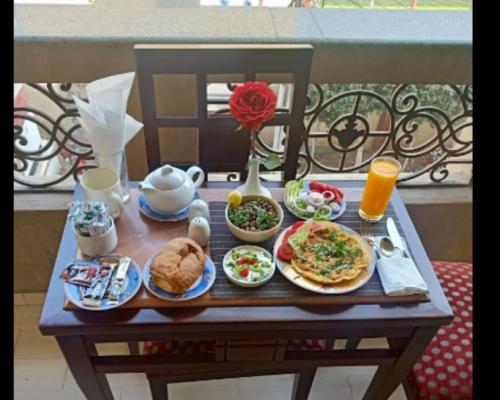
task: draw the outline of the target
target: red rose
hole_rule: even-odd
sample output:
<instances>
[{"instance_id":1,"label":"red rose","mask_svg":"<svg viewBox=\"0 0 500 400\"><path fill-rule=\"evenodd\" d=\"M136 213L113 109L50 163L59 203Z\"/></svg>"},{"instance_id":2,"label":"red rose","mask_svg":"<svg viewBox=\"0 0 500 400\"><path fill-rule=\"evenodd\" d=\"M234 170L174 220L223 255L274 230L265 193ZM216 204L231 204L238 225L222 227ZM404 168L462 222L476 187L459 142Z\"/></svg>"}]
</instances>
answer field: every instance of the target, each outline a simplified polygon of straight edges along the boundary
<instances>
[{"instance_id":1,"label":"red rose","mask_svg":"<svg viewBox=\"0 0 500 400\"><path fill-rule=\"evenodd\" d=\"M250 129L259 129L263 123L271 119L274 115L276 107L276 95L265 82L247 82L242 85L236 87L229 101L231 115L245 128Z\"/></svg>"}]
</instances>

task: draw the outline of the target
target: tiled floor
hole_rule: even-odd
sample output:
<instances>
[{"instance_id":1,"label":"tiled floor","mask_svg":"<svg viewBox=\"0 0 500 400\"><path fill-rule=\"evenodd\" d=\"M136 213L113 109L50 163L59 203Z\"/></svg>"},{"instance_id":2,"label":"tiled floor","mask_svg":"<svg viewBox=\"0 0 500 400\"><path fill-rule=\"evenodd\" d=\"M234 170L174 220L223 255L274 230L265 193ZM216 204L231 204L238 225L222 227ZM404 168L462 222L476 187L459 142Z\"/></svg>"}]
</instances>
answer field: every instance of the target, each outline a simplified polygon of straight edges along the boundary
<instances>
[{"instance_id":1,"label":"tiled floor","mask_svg":"<svg viewBox=\"0 0 500 400\"><path fill-rule=\"evenodd\" d=\"M15 383L14 387L16 400L79 400L84 398L75 383L53 338L41 336L37 327L42 305L32 305L41 302L43 296L26 296L15 302L29 305L15 305L14 341L15 351ZM275 376L219 380L189 383L169 384L169 400L190 400L199 399L202 392L204 400L284 400L290 398L292 383L292 375ZM309 400L360 400L374 372L375 367L334 367L318 369ZM140 374L115 374L108 377L116 400L140 400L151 399L146 378ZM126 353L126 344L98 345L98 350L108 354ZM401 385L389 400L407 400ZM379 341L365 344L383 344Z\"/></svg>"}]
</instances>

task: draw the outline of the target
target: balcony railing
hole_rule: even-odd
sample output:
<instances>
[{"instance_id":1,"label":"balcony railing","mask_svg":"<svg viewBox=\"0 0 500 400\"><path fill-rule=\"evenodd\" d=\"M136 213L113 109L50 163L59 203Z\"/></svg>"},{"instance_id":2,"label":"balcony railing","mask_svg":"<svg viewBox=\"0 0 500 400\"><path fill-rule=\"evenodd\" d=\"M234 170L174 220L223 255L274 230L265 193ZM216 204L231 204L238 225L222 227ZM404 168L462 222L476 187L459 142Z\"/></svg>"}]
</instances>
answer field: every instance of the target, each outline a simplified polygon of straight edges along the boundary
<instances>
[{"instance_id":1,"label":"balcony railing","mask_svg":"<svg viewBox=\"0 0 500 400\"><path fill-rule=\"evenodd\" d=\"M413 183L469 184L472 179L472 85L404 85L376 84L355 85L311 84L305 119L306 134L299 159L298 178L319 174L340 174L367 171L370 161L378 155L393 155L401 161L403 166L399 181ZM59 84L29 84L18 93L14 113L14 161L15 183L32 188L48 188L77 175L79 171L93 164L92 149L82 137L76 111L70 94L82 94L83 85ZM274 153L283 157L286 132L279 128L263 129L258 139L259 152L263 154ZM22 104L28 89L42 96L37 103L51 109L50 113L31 104ZM229 91L209 100L222 112L227 105ZM287 85L275 85L280 103L287 103Z\"/></svg>"},{"instance_id":2,"label":"balcony railing","mask_svg":"<svg viewBox=\"0 0 500 400\"><path fill-rule=\"evenodd\" d=\"M97 1L93 5L79 8L58 6L16 6L17 29L15 39L14 175L17 189L70 189L78 172L93 163L91 149L83 139L71 95L85 98L85 85L76 82L89 82L104 76L134 70L132 46L137 43L229 43L310 43L315 47L306 114L304 121L306 132L302 145L297 176L314 177L319 175L340 179L366 173L371 159L380 154L391 154L399 158L404 168L399 185L468 185L472 182L473 124L471 65L471 14L463 12L368 11L321 9L314 10L234 7L216 9L220 24L242 19L245 25L233 24L227 34L213 25L213 12L207 7L177 10L176 17L186 19L180 26L170 24L171 12L155 3L144 4L138 14L130 3L130 18L137 18L140 29L115 21L112 13L101 10L102 4ZM274 152L282 156L287 132L281 127L267 127L259 134L260 153ZM144 144L140 138L128 144L129 172L132 179L140 179L147 173ZM224 108L230 91L221 91L213 84L207 89L215 111ZM132 90L128 111L137 119L141 119L137 90ZM286 82L274 85L285 107L291 87ZM143 21L161 14L167 20L153 31ZM189 92L189 85L174 87L162 86L161 93ZM57 19L71 17L75 28L57 24ZM266 179L279 179L275 172L265 172ZM207 23L198 31L198 24L205 18ZM235 81L225 76L219 83ZM195 137L189 131L181 137ZM164 159L169 161L171 154L164 154ZM31 61L36 56L36 69ZM258 31L247 30L254 25Z\"/></svg>"}]
</instances>

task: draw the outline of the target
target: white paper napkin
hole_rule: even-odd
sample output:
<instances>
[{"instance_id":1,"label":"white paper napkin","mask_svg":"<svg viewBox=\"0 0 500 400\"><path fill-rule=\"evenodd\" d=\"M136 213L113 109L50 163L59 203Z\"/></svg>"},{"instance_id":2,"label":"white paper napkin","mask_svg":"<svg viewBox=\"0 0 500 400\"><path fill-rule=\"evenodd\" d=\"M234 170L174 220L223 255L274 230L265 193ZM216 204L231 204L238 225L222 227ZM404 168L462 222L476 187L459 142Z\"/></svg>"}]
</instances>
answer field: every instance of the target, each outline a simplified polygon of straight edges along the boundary
<instances>
[{"instance_id":1,"label":"white paper napkin","mask_svg":"<svg viewBox=\"0 0 500 400\"><path fill-rule=\"evenodd\" d=\"M126 113L127 104L135 75L134 71L100 79L88 84L86 89L89 103L72 96L80 115L80 122L83 128L83 132L92 146L95 153L110 155L121 152L125 146L139 131L144 125Z\"/></svg>"},{"instance_id":2,"label":"white paper napkin","mask_svg":"<svg viewBox=\"0 0 500 400\"><path fill-rule=\"evenodd\" d=\"M376 261L379 274L385 294L389 296L400 296L416 294L427 294L428 290L427 285L420 274L416 265L412 259L398 256L391 257L382 257Z\"/></svg>"}]
</instances>

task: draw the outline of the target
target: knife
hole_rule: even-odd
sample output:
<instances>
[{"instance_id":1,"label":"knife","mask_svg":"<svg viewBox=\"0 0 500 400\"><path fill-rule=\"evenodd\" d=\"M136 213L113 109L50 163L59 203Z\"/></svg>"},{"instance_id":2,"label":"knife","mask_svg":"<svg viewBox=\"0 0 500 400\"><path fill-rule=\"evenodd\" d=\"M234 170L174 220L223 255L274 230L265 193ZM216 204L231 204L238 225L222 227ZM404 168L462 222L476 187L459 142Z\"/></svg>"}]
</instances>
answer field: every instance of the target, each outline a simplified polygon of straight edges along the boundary
<instances>
[{"instance_id":1,"label":"knife","mask_svg":"<svg viewBox=\"0 0 500 400\"><path fill-rule=\"evenodd\" d=\"M403 257L407 257L407 252L405 251L405 247L403 243L402 239L398 231L395 223L392 217L389 217L386 224L389 236L393 243L395 247L399 248Z\"/></svg>"}]
</instances>

